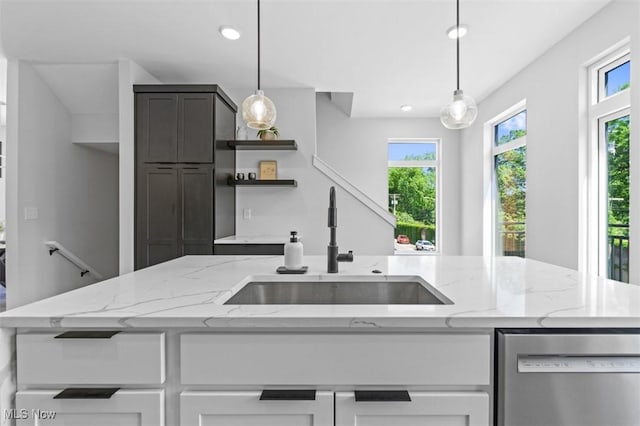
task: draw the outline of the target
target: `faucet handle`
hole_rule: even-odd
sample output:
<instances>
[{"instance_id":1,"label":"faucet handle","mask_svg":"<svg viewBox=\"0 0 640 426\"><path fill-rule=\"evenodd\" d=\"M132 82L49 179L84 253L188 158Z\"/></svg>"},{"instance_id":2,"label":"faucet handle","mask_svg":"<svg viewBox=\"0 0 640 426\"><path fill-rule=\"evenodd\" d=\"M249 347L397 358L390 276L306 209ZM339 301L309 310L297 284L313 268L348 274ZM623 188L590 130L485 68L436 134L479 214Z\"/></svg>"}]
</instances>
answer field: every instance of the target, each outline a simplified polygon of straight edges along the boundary
<instances>
[{"instance_id":1,"label":"faucet handle","mask_svg":"<svg viewBox=\"0 0 640 426\"><path fill-rule=\"evenodd\" d=\"M353 262L354 258L352 249L347 252L349 253L342 253L338 254L337 259L338 262Z\"/></svg>"}]
</instances>

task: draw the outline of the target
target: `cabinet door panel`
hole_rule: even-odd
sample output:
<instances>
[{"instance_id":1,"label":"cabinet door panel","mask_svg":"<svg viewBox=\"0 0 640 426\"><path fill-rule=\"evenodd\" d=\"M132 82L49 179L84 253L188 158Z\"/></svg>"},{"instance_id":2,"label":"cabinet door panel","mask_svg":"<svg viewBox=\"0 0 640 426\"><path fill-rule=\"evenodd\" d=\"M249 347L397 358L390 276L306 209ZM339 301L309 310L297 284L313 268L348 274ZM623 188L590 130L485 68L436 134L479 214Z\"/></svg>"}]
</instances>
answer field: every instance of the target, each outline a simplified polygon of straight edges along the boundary
<instances>
[{"instance_id":1,"label":"cabinet door panel","mask_svg":"<svg viewBox=\"0 0 640 426\"><path fill-rule=\"evenodd\" d=\"M140 426L140 418L138 414L130 413L98 413L83 414L75 413L59 413L52 419L41 420L48 426L131 426ZM41 423L25 422L27 423L18 423L19 426L23 424L28 425L40 425Z\"/></svg>"},{"instance_id":2,"label":"cabinet door panel","mask_svg":"<svg viewBox=\"0 0 640 426\"><path fill-rule=\"evenodd\" d=\"M150 242L146 244L145 257L146 261L145 264L139 267L143 267L155 265L179 257L178 250L178 245L176 241L166 243Z\"/></svg>"},{"instance_id":3,"label":"cabinet door panel","mask_svg":"<svg viewBox=\"0 0 640 426\"><path fill-rule=\"evenodd\" d=\"M143 166L142 170L138 170L137 219L136 229L137 237L137 257L136 268L145 267L178 257L178 169L171 167L159 167Z\"/></svg>"},{"instance_id":4,"label":"cabinet door panel","mask_svg":"<svg viewBox=\"0 0 640 426\"><path fill-rule=\"evenodd\" d=\"M386 402L355 402L354 392L337 392L335 401L336 421L335 426L481 426L489 426L489 399L488 394L481 392L410 392L411 401L407 402L394 401Z\"/></svg>"},{"instance_id":5,"label":"cabinet door panel","mask_svg":"<svg viewBox=\"0 0 640 426\"><path fill-rule=\"evenodd\" d=\"M138 136L138 157L140 162L160 162L171 163L177 161L178 143L178 98L177 94L153 93L138 94L138 112L137 116Z\"/></svg>"},{"instance_id":6,"label":"cabinet door panel","mask_svg":"<svg viewBox=\"0 0 640 426\"><path fill-rule=\"evenodd\" d=\"M451 416L449 415L417 415L409 416L387 415L358 415L354 420L352 425L363 426L468 426L468 416L460 415Z\"/></svg>"},{"instance_id":7,"label":"cabinet door panel","mask_svg":"<svg viewBox=\"0 0 640 426\"><path fill-rule=\"evenodd\" d=\"M333 426L333 392L316 392L316 401L260 401L261 392L182 392L180 399L181 426L298 426Z\"/></svg>"},{"instance_id":8,"label":"cabinet door panel","mask_svg":"<svg viewBox=\"0 0 640 426\"><path fill-rule=\"evenodd\" d=\"M146 236L148 240L162 241L175 239L176 235L176 229L177 207L176 203L177 197L177 170L173 169L154 169L148 171L146 175L146 189L147 225Z\"/></svg>"},{"instance_id":9,"label":"cabinet door panel","mask_svg":"<svg viewBox=\"0 0 640 426\"><path fill-rule=\"evenodd\" d=\"M180 170L181 200L180 206L181 214L181 225L180 229L181 249L181 254L213 254L213 174L212 165L195 168L185 168Z\"/></svg>"},{"instance_id":10,"label":"cabinet door panel","mask_svg":"<svg viewBox=\"0 0 640 426\"><path fill-rule=\"evenodd\" d=\"M199 93L192 94L183 94L179 95L179 105L180 117L178 127L179 143L178 158L178 162L199 163L213 163L213 145L214 125L213 94Z\"/></svg>"},{"instance_id":11,"label":"cabinet door panel","mask_svg":"<svg viewBox=\"0 0 640 426\"><path fill-rule=\"evenodd\" d=\"M210 244L202 243L192 243L184 242L182 245L182 256L193 255L209 255L213 254L212 252L212 248Z\"/></svg>"},{"instance_id":12,"label":"cabinet door panel","mask_svg":"<svg viewBox=\"0 0 640 426\"><path fill-rule=\"evenodd\" d=\"M259 415L249 414L245 415L239 414L233 415L201 415L199 426L277 426L314 426L312 415L268 414L263 414Z\"/></svg>"},{"instance_id":13,"label":"cabinet door panel","mask_svg":"<svg viewBox=\"0 0 640 426\"><path fill-rule=\"evenodd\" d=\"M25 413L24 417L17 420L17 426L34 426L38 425L69 426L164 426L164 390L119 390L110 399L52 399L61 389L57 390L40 390L20 391L16 393L16 407L18 414Z\"/></svg>"}]
</instances>

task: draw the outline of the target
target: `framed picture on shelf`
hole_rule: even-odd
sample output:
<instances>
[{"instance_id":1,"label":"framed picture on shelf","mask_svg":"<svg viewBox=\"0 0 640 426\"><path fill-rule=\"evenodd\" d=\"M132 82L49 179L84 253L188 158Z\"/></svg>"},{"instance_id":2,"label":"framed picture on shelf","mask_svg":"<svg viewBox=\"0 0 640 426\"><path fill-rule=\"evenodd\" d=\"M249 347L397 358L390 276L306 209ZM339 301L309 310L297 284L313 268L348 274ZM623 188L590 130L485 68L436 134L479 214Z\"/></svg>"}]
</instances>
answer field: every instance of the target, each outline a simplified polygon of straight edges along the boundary
<instances>
[{"instance_id":1,"label":"framed picture on shelf","mask_svg":"<svg viewBox=\"0 0 640 426\"><path fill-rule=\"evenodd\" d=\"M277 161L273 160L264 160L259 162L259 180L277 180Z\"/></svg>"}]
</instances>

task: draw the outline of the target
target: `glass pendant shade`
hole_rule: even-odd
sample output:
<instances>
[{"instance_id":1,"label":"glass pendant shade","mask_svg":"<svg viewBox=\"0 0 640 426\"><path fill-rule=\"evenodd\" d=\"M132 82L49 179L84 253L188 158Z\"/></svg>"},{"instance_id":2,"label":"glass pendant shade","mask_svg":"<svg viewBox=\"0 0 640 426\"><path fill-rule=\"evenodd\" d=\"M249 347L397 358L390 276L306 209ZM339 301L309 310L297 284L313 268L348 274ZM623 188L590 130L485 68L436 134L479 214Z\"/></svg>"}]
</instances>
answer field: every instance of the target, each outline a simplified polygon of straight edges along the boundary
<instances>
[{"instance_id":1,"label":"glass pendant shade","mask_svg":"<svg viewBox=\"0 0 640 426\"><path fill-rule=\"evenodd\" d=\"M444 106L441 110L440 119L444 126L449 129L462 129L470 126L476 119L478 111L476 103L471 97L464 95L463 90L455 90L452 101Z\"/></svg>"},{"instance_id":2,"label":"glass pendant shade","mask_svg":"<svg viewBox=\"0 0 640 426\"><path fill-rule=\"evenodd\" d=\"M276 118L276 108L273 102L268 97L264 96L264 92L262 90L258 90L253 94L245 99L242 104L242 115L243 119L249 128L260 130L271 128L275 122Z\"/></svg>"}]
</instances>

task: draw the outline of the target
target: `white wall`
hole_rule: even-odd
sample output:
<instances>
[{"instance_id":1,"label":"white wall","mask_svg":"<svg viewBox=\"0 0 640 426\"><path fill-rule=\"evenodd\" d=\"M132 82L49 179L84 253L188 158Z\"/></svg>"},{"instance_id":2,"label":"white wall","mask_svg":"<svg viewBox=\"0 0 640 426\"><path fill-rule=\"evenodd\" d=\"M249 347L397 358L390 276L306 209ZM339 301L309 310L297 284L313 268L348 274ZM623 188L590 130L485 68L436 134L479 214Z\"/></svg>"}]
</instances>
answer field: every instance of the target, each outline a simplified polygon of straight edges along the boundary
<instances>
[{"instance_id":1,"label":"white wall","mask_svg":"<svg viewBox=\"0 0 640 426\"><path fill-rule=\"evenodd\" d=\"M7 126L8 136L7 219L7 269L8 307L14 307L92 283L91 276L80 277L79 270L57 255L50 256L42 242L49 240L58 241L106 277L118 275L118 235L114 231L118 226L118 161L116 156L80 146L71 143L71 115L31 66L25 62L11 60L9 65L8 88L10 106ZM26 207L38 209L37 220L25 220L24 212Z\"/></svg>"},{"instance_id":2,"label":"white wall","mask_svg":"<svg viewBox=\"0 0 640 426\"><path fill-rule=\"evenodd\" d=\"M118 113L113 114L73 114L71 121L72 142L83 143L97 143L118 142L119 134Z\"/></svg>"},{"instance_id":3,"label":"white wall","mask_svg":"<svg viewBox=\"0 0 640 426\"><path fill-rule=\"evenodd\" d=\"M387 169L389 140L404 138L437 138L441 140L441 201L442 205L441 230L441 247L444 254L460 254L460 169L459 164L460 148L459 132L445 129L437 118L351 118L339 109L330 99L328 94L320 92L317 96L317 132L318 156L327 162L341 174L378 203L386 208L388 204L388 186Z\"/></svg>"},{"instance_id":4,"label":"white wall","mask_svg":"<svg viewBox=\"0 0 640 426\"><path fill-rule=\"evenodd\" d=\"M7 81L7 60L0 53L0 101L6 103L7 95L7 89L6 85ZM2 178L0 178L0 223L4 223L6 218L6 168L3 172ZM6 155L6 105L2 105L0 108L0 141L3 141L2 155ZM1 41L0 39L0 52L1 50ZM6 162L2 165L6 167Z\"/></svg>"},{"instance_id":5,"label":"white wall","mask_svg":"<svg viewBox=\"0 0 640 426\"><path fill-rule=\"evenodd\" d=\"M129 59L120 59L118 63L119 105L119 207L119 273L124 274L134 270L135 216L135 185L134 104L135 99L132 85L137 84L155 84L160 82L137 64Z\"/></svg>"},{"instance_id":6,"label":"white wall","mask_svg":"<svg viewBox=\"0 0 640 426\"><path fill-rule=\"evenodd\" d=\"M237 215L236 235L280 235L286 238L291 230L297 230L303 238L305 254L325 255L329 239L329 230L327 226L327 212L329 197L329 187L336 185L338 213L338 243L341 251L353 250L355 254L393 254L393 229L390 225L332 182L312 165L316 139L316 92L312 89L267 89L264 93L273 100L277 108L278 114L276 125L280 130L280 139L295 139L298 145L298 151L245 151L237 153L237 169L241 172L257 172L258 162L266 159L278 161L278 178L295 178L298 182L298 188L237 188ZM252 90L227 90L238 106ZM243 211L246 207L252 209L252 220L243 220ZM251 133L249 138L254 138L256 133Z\"/></svg>"},{"instance_id":7,"label":"white wall","mask_svg":"<svg viewBox=\"0 0 640 426\"><path fill-rule=\"evenodd\" d=\"M586 62L631 34L635 50L639 50L638 2L614 1L480 103L478 119L473 126L463 132L461 149L462 159L462 246L464 255L482 255L482 237L483 181L483 124L523 99L526 99L528 114L527 157L527 257L571 268L578 268L579 177L578 172L580 146L587 141L579 139L581 106L579 101L581 92L580 76ZM640 67L635 66L633 81L640 81L638 71ZM632 132L634 140L638 143L638 132ZM640 122L636 117L631 121ZM634 117L638 114L636 107Z\"/></svg>"},{"instance_id":8,"label":"white wall","mask_svg":"<svg viewBox=\"0 0 640 426\"><path fill-rule=\"evenodd\" d=\"M2 125L0 128L0 140L3 144L2 149L2 154L5 158L3 158L3 165L2 175L0 178L0 223L4 224L6 219L6 153L7 146L6 141L6 126ZM0 236L3 235L3 231L0 231ZM3 236L0 240L4 240Z\"/></svg>"}]
</instances>

